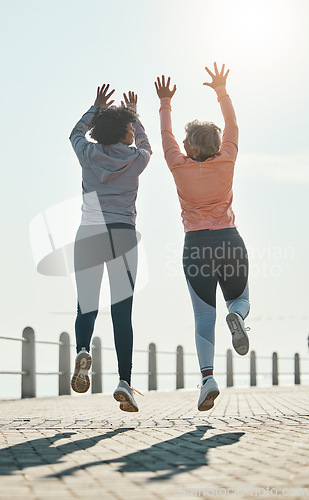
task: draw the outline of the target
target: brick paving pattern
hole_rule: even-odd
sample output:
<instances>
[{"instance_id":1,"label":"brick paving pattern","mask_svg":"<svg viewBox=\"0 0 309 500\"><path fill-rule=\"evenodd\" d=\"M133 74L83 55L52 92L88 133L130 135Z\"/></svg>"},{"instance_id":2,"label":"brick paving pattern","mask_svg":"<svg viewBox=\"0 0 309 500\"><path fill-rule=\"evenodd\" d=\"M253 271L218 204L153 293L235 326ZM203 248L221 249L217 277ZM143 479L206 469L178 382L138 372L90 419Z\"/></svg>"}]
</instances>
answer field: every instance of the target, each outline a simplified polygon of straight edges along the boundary
<instances>
[{"instance_id":1,"label":"brick paving pattern","mask_svg":"<svg viewBox=\"0 0 309 500\"><path fill-rule=\"evenodd\" d=\"M151 392L136 397L141 412L132 414L121 412L111 395L83 395L8 401L0 401L0 500L57 500L77 499L116 500L168 500L178 498L309 498L309 386L234 389L223 389L213 409L208 412L197 412L198 391L181 390L172 392Z\"/></svg>"}]
</instances>

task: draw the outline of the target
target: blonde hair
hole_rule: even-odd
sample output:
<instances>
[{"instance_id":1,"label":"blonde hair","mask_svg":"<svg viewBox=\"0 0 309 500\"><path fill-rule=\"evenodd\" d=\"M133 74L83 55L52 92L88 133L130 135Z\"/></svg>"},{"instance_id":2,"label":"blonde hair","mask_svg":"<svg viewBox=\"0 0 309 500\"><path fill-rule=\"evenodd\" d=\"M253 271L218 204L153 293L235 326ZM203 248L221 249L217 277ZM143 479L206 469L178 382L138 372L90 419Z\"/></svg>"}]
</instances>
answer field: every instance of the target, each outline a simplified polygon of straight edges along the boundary
<instances>
[{"instance_id":1,"label":"blonde hair","mask_svg":"<svg viewBox=\"0 0 309 500\"><path fill-rule=\"evenodd\" d=\"M215 156L219 152L221 145L221 129L212 122L207 121L203 122L197 120L188 123L185 127L187 134L188 142L192 148L200 150L200 155L196 160L203 161L210 157Z\"/></svg>"}]
</instances>

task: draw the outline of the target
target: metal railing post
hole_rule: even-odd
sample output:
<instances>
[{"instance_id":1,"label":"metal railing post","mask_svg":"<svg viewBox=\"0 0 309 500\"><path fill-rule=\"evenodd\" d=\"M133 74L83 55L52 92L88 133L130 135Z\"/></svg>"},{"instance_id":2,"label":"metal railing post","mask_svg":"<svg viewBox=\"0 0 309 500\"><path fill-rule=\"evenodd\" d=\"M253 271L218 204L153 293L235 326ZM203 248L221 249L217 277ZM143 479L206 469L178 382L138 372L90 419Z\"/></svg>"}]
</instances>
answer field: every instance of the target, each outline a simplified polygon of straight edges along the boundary
<instances>
[{"instance_id":1,"label":"metal railing post","mask_svg":"<svg viewBox=\"0 0 309 500\"><path fill-rule=\"evenodd\" d=\"M180 389L184 388L184 360L183 347L179 345L178 347L177 345L176 356L176 389Z\"/></svg>"},{"instance_id":2,"label":"metal railing post","mask_svg":"<svg viewBox=\"0 0 309 500\"><path fill-rule=\"evenodd\" d=\"M277 385L279 384L278 373L278 356L276 352L275 351L272 355L272 385Z\"/></svg>"},{"instance_id":3,"label":"metal railing post","mask_svg":"<svg viewBox=\"0 0 309 500\"><path fill-rule=\"evenodd\" d=\"M60 344L59 345L59 367L58 390L58 395L71 395L70 374L70 338L68 332L61 332L59 340Z\"/></svg>"},{"instance_id":4,"label":"metal railing post","mask_svg":"<svg viewBox=\"0 0 309 500\"><path fill-rule=\"evenodd\" d=\"M294 383L297 384L301 384L300 375L300 358L298 353L295 353L294 360Z\"/></svg>"},{"instance_id":5,"label":"metal railing post","mask_svg":"<svg viewBox=\"0 0 309 500\"><path fill-rule=\"evenodd\" d=\"M227 353L227 387L232 387L233 385L233 363L232 350L228 348Z\"/></svg>"},{"instance_id":6,"label":"metal railing post","mask_svg":"<svg viewBox=\"0 0 309 500\"><path fill-rule=\"evenodd\" d=\"M93 346L92 351L92 376L91 391L93 394L98 393L102 393L102 362L101 339L98 337L94 337L92 342Z\"/></svg>"},{"instance_id":7,"label":"metal railing post","mask_svg":"<svg viewBox=\"0 0 309 500\"><path fill-rule=\"evenodd\" d=\"M23 338L27 340L26 342L22 342L22 372L27 372L24 374L22 374L21 391L21 398L30 398L36 396L36 380L35 353L35 337L34 330L30 327L25 327L22 334Z\"/></svg>"},{"instance_id":8,"label":"metal railing post","mask_svg":"<svg viewBox=\"0 0 309 500\"><path fill-rule=\"evenodd\" d=\"M148 390L157 390L157 374L156 353L156 346L154 343L150 343L149 346L148 367Z\"/></svg>"},{"instance_id":9,"label":"metal railing post","mask_svg":"<svg viewBox=\"0 0 309 500\"><path fill-rule=\"evenodd\" d=\"M256 356L255 351L251 351L250 356L250 386L256 386Z\"/></svg>"}]
</instances>

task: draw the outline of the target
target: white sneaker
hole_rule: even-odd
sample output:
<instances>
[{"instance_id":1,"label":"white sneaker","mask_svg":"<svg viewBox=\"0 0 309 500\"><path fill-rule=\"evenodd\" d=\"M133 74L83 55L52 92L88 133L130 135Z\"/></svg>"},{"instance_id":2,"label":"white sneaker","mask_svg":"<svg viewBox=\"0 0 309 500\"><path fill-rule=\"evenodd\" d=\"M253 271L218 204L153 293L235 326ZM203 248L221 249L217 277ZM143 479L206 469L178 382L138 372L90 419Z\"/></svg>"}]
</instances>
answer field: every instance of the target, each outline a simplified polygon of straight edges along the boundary
<instances>
[{"instance_id":1,"label":"white sneaker","mask_svg":"<svg viewBox=\"0 0 309 500\"><path fill-rule=\"evenodd\" d=\"M124 380L120 380L118 385L116 389L113 394L114 399L120 403L120 408L122 411L133 412L138 412L139 409L133 395L134 392L138 392L125 381Z\"/></svg>"},{"instance_id":2,"label":"white sneaker","mask_svg":"<svg viewBox=\"0 0 309 500\"><path fill-rule=\"evenodd\" d=\"M75 360L75 370L71 382L71 386L74 391L79 393L83 393L87 392L90 386L90 380L88 374L89 368L90 370L92 360L90 355L86 349L82 348L78 353Z\"/></svg>"},{"instance_id":3,"label":"white sneaker","mask_svg":"<svg viewBox=\"0 0 309 500\"><path fill-rule=\"evenodd\" d=\"M200 388L200 395L198 403L198 410L201 411L206 411L210 409L214 406L214 401L220 393L218 386L214 378L209 378Z\"/></svg>"},{"instance_id":4,"label":"white sneaker","mask_svg":"<svg viewBox=\"0 0 309 500\"><path fill-rule=\"evenodd\" d=\"M231 332L232 336L232 343L235 350L238 354L243 355L247 354L249 350L249 339L246 330L250 330L250 328L246 328L243 318L237 313L235 312L233 313L229 313L226 318L227 324Z\"/></svg>"}]
</instances>

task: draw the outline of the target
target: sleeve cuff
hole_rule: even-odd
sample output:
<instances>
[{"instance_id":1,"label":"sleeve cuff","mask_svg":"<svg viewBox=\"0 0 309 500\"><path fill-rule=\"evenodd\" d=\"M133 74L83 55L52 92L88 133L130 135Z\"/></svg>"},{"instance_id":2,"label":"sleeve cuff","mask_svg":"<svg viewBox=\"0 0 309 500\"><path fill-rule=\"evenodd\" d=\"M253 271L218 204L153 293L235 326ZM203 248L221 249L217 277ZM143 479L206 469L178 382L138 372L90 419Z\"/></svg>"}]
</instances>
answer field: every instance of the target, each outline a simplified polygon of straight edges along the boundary
<instances>
[{"instance_id":1,"label":"sleeve cuff","mask_svg":"<svg viewBox=\"0 0 309 500\"><path fill-rule=\"evenodd\" d=\"M164 97L160 99L160 111L163 108L167 108L171 110L171 98L169 97Z\"/></svg>"}]
</instances>

